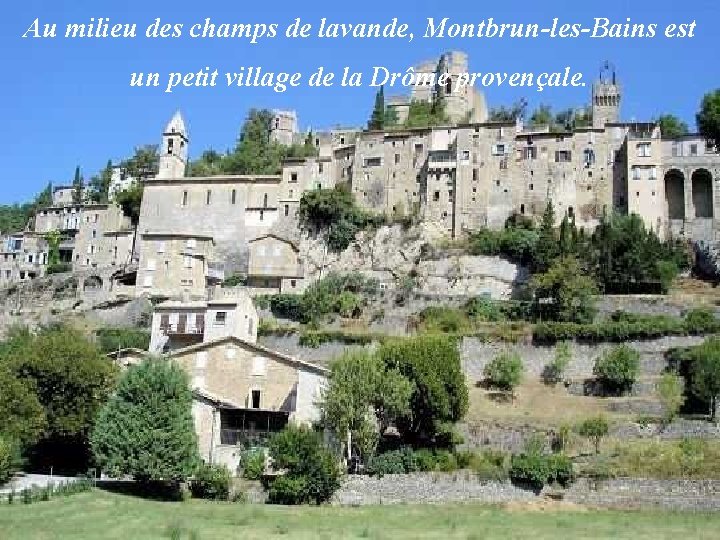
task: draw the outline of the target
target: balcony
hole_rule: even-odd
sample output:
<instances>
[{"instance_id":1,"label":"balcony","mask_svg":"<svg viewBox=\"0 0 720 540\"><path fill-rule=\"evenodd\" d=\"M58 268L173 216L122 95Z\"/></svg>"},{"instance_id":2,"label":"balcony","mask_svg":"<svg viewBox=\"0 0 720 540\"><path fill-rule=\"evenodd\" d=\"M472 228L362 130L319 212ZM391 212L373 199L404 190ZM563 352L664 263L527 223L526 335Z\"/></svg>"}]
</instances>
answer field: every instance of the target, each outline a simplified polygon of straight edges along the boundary
<instances>
[{"instance_id":1,"label":"balcony","mask_svg":"<svg viewBox=\"0 0 720 540\"><path fill-rule=\"evenodd\" d=\"M224 278L224 268L222 264L218 263L208 263L206 273L206 277L210 280L221 282Z\"/></svg>"},{"instance_id":2,"label":"balcony","mask_svg":"<svg viewBox=\"0 0 720 540\"><path fill-rule=\"evenodd\" d=\"M429 153L428 162L428 167L433 168L454 169L457 165L457 157L455 151L433 151Z\"/></svg>"},{"instance_id":3,"label":"balcony","mask_svg":"<svg viewBox=\"0 0 720 540\"><path fill-rule=\"evenodd\" d=\"M204 319L202 320L197 320L194 324L190 324L185 321L179 321L176 323L161 323L160 329L163 334L167 336L202 336L204 333Z\"/></svg>"}]
</instances>

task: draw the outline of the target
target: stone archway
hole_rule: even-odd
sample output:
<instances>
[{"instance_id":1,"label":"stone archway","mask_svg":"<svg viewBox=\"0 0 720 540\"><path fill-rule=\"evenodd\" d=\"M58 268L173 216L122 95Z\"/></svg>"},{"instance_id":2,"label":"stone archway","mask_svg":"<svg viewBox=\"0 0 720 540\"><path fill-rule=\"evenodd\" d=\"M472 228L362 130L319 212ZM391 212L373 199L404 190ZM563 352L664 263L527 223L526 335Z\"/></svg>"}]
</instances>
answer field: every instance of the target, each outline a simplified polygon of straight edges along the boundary
<instances>
[{"instance_id":1,"label":"stone archway","mask_svg":"<svg viewBox=\"0 0 720 540\"><path fill-rule=\"evenodd\" d=\"M665 195L668 212L668 220L685 220L685 178L683 173L677 169L672 169L666 172L664 180L665 184Z\"/></svg>"},{"instance_id":2,"label":"stone archway","mask_svg":"<svg viewBox=\"0 0 720 540\"><path fill-rule=\"evenodd\" d=\"M694 170L691 177L692 187L692 200L695 211L695 218L713 218L713 203L712 174L706 169L701 169Z\"/></svg>"}]
</instances>

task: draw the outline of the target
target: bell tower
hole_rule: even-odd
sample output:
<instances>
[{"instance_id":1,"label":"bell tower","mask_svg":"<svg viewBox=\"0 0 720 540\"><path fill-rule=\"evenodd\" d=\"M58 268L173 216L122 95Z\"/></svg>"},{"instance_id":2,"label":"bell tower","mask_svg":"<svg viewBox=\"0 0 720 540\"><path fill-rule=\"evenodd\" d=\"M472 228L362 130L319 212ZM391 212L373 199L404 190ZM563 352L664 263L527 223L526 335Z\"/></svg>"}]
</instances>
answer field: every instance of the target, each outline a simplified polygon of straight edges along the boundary
<instances>
[{"instance_id":1,"label":"bell tower","mask_svg":"<svg viewBox=\"0 0 720 540\"><path fill-rule=\"evenodd\" d=\"M166 179L181 178L185 177L186 162L187 164L188 140L187 131L182 116L178 110L174 115L163 132L162 143L160 150L158 178Z\"/></svg>"},{"instance_id":2,"label":"bell tower","mask_svg":"<svg viewBox=\"0 0 720 540\"><path fill-rule=\"evenodd\" d=\"M593 128L602 128L608 123L612 123L619 122L620 116L621 89L616 79L616 74L614 66L609 62L605 62L601 68L599 80L593 84L592 95L592 104Z\"/></svg>"}]
</instances>

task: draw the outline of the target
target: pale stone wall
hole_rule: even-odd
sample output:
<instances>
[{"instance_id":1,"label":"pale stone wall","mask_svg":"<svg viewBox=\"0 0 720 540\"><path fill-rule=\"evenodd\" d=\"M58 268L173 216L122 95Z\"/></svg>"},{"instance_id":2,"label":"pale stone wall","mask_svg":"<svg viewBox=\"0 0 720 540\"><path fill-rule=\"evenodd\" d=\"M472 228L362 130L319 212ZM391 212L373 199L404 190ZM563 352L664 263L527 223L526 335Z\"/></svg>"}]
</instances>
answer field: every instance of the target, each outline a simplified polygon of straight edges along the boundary
<instances>
[{"instance_id":1,"label":"pale stone wall","mask_svg":"<svg viewBox=\"0 0 720 540\"><path fill-rule=\"evenodd\" d=\"M188 295L193 298L205 298L206 286L207 264L214 251L211 238L179 234L143 234L138 236L139 248L139 262L136 283L137 295L147 294L177 298L183 295Z\"/></svg>"},{"instance_id":2,"label":"pale stone wall","mask_svg":"<svg viewBox=\"0 0 720 540\"><path fill-rule=\"evenodd\" d=\"M114 205L98 205L83 205L80 214L80 221L75 240L73 267L77 269L95 268L128 262L130 247L126 235L119 236L105 234L121 231L130 231L130 221L123 213L121 207ZM117 253L114 247L118 247Z\"/></svg>"},{"instance_id":3,"label":"pale stone wall","mask_svg":"<svg viewBox=\"0 0 720 540\"><path fill-rule=\"evenodd\" d=\"M146 182L141 209L139 233L171 234L182 234L196 236L207 236L214 239L217 259L224 263L226 273L245 268L247 261L247 242L251 239L266 233L279 218L279 192L280 176L221 176L206 178L187 178L176 180L151 180Z\"/></svg>"}]
</instances>

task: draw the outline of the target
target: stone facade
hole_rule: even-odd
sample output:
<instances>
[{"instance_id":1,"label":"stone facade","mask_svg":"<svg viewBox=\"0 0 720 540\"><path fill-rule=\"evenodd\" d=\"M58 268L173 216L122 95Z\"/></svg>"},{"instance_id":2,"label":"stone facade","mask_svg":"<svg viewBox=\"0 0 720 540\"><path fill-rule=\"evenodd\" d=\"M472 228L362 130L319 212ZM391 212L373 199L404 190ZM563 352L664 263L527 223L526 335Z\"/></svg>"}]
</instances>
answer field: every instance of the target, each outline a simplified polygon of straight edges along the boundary
<instances>
[{"instance_id":1,"label":"stone facade","mask_svg":"<svg viewBox=\"0 0 720 540\"><path fill-rule=\"evenodd\" d=\"M232 471L237 470L242 445L256 437L261 438L280 430L289 422L304 424L319 420L318 404L327 373L325 369L277 353L233 336L228 336L173 351L166 357L178 364L189 374L195 393L193 412L201 456L206 461L225 464Z\"/></svg>"},{"instance_id":2,"label":"stone facade","mask_svg":"<svg viewBox=\"0 0 720 540\"><path fill-rule=\"evenodd\" d=\"M304 271L298 248L294 243L274 235L266 235L249 241L249 259L247 277L247 286L259 293L271 294L278 293L296 293L302 291Z\"/></svg>"}]
</instances>

